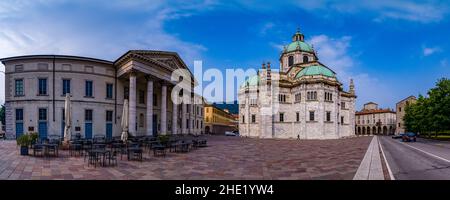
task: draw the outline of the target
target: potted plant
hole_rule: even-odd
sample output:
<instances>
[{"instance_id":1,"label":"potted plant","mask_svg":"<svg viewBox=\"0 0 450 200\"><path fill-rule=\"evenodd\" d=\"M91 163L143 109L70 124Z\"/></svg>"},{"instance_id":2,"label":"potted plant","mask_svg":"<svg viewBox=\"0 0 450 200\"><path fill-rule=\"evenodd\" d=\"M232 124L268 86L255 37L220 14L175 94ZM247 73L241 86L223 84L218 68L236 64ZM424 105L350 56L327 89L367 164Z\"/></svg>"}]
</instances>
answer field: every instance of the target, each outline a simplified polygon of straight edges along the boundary
<instances>
[{"instance_id":1,"label":"potted plant","mask_svg":"<svg viewBox=\"0 0 450 200\"><path fill-rule=\"evenodd\" d=\"M25 135L21 135L18 139L17 137L17 145L21 146L20 147L20 155L28 155L28 149L31 143L31 137L27 134L23 134Z\"/></svg>"},{"instance_id":2,"label":"potted plant","mask_svg":"<svg viewBox=\"0 0 450 200\"><path fill-rule=\"evenodd\" d=\"M37 132L31 132L27 134L30 136L30 145L32 146L36 144L39 136Z\"/></svg>"},{"instance_id":3,"label":"potted plant","mask_svg":"<svg viewBox=\"0 0 450 200\"><path fill-rule=\"evenodd\" d=\"M163 145L167 146L167 145L169 141L169 136L167 135L159 135L157 138L158 141Z\"/></svg>"}]
</instances>

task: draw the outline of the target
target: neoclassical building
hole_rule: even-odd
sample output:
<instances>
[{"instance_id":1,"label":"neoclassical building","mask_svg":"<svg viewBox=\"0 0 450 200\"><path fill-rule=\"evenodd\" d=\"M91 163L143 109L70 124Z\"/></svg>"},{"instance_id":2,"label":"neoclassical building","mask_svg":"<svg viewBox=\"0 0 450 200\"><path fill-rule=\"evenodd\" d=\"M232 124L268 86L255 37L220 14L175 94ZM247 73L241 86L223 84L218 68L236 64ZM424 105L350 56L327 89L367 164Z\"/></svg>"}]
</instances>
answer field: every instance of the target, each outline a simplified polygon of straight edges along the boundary
<instances>
[{"instance_id":1,"label":"neoclassical building","mask_svg":"<svg viewBox=\"0 0 450 200\"><path fill-rule=\"evenodd\" d=\"M145 135L172 134L203 134L203 98L193 93L189 93L190 102L181 104L172 101L171 92L179 80L173 81L171 77L173 70L184 69L188 72L188 67L175 52L133 50L127 52L115 61L110 61L92 58L60 55L39 55L4 58L0 60L5 65L6 73L5 82L6 104L6 133L8 138L14 138L28 131L37 131L42 138L51 134L63 136L64 124L64 103L66 93L70 94L72 105L72 133L78 133L89 139L95 135L104 135L108 137L120 136L122 129L120 125L124 99L129 99L129 133L136 136ZM189 75L192 80L191 89L197 84L189 70Z\"/></svg>"},{"instance_id":2,"label":"neoclassical building","mask_svg":"<svg viewBox=\"0 0 450 200\"><path fill-rule=\"evenodd\" d=\"M384 109L378 108L378 104L373 102L369 102L364 105L362 110L356 112L356 134L361 135L389 135L394 134L395 130L396 118L396 112L388 108Z\"/></svg>"},{"instance_id":3,"label":"neoclassical building","mask_svg":"<svg viewBox=\"0 0 450 200\"><path fill-rule=\"evenodd\" d=\"M351 136L355 135L354 129L355 117L355 104L356 96L352 80L348 91L344 91L343 84L338 80L334 71L319 61L317 55L312 46L305 42L303 34L298 31L293 36L290 44L284 47L279 59L280 63L279 71L272 71L270 63L262 65L256 76L249 77L241 87L238 94L239 106L239 130L241 136L265 138L325 139L333 139Z\"/></svg>"}]
</instances>

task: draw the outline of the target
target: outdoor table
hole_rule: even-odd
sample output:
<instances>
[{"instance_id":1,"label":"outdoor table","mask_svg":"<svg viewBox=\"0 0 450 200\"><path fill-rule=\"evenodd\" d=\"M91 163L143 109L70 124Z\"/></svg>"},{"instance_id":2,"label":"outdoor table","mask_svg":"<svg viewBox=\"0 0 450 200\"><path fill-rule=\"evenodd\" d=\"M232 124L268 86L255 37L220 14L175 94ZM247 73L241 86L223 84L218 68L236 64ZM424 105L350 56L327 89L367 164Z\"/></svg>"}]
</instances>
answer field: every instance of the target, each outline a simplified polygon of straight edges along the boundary
<instances>
[{"instance_id":1,"label":"outdoor table","mask_svg":"<svg viewBox=\"0 0 450 200\"><path fill-rule=\"evenodd\" d=\"M105 162L106 158L106 155L111 152L109 150L99 149L93 149L89 151L97 156L101 155L102 157L102 159L101 166L105 166L106 160Z\"/></svg>"},{"instance_id":2,"label":"outdoor table","mask_svg":"<svg viewBox=\"0 0 450 200\"><path fill-rule=\"evenodd\" d=\"M156 156L160 154L164 156L165 156L166 148L164 145L158 144L156 145L155 145L152 147L154 152L154 156Z\"/></svg>"},{"instance_id":3,"label":"outdoor table","mask_svg":"<svg viewBox=\"0 0 450 200\"><path fill-rule=\"evenodd\" d=\"M133 153L133 155L137 153L137 154L141 155L139 157L140 160L142 160L142 149L140 147L134 146L133 147L129 147L127 152L128 156L129 157L127 157L129 161L130 159L130 153Z\"/></svg>"},{"instance_id":4,"label":"outdoor table","mask_svg":"<svg viewBox=\"0 0 450 200\"><path fill-rule=\"evenodd\" d=\"M58 147L57 146L57 144L51 144L45 143L47 144L40 144L44 149L44 156L49 156L49 148L54 147ZM56 148L56 153L58 156L58 149Z\"/></svg>"}]
</instances>

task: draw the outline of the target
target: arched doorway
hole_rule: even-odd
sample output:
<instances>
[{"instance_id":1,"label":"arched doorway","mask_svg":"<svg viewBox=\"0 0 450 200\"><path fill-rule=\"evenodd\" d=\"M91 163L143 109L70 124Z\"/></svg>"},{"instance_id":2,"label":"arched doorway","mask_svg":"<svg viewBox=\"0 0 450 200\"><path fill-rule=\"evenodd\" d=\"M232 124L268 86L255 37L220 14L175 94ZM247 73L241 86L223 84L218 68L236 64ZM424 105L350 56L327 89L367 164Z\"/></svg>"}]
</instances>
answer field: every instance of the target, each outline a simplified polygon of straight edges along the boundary
<instances>
[{"instance_id":1,"label":"arched doorway","mask_svg":"<svg viewBox=\"0 0 450 200\"><path fill-rule=\"evenodd\" d=\"M378 127L378 134L382 134L381 127Z\"/></svg>"},{"instance_id":2,"label":"arched doorway","mask_svg":"<svg viewBox=\"0 0 450 200\"><path fill-rule=\"evenodd\" d=\"M361 127L358 127L357 130L358 135L361 135Z\"/></svg>"},{"instance_id":3,"label":"arched doorway","mask_svg":"<svg viewBox=\"0 0 450 200\"><path fill-rule=\"evenodd\" d=\"M208 126L205 127L205 132L206 134L210 134L210 127Z\"/></svg>"},{"instance_id":4,"label":"arched doorway","mask_svg":"<svg viewBox=\"0 0 450 200\"><path fill-rule=\"evenodd\" d=\"M366 130L365 127L362 127L362 134L365 135L366 134Z\"/></svg>"},{"instance_id":5,"label":"arched doorway","mask_svg":"<svg viewBox=\"0 0 450 200\"><path fill-rule=\"evenodd\" d=\"M370 132L370 127L367 127L367 135L368 135L372 134Z\"/></svg>"},{"instance_id":6,"label":"arched doorway","mask_svg":"<svg viewBox=\"0 0 450 200\"><path fill-rule=\"evenodd\" d=\"M376 130L376 127L372 127L372 133L374 134L378 134Z\"/></svg>"},{"instance_id":7,"label":"arched doorway","mask_svg":"<svg viewBox=\"0 0 450 200\"><path fill-rule=\"evenodd\" d=\"M386 135L388 134L387 129L387 127L385 125L383 128L383 134Z\"/></svg>"},{"instance_id":8,"label":"arched doorway","mask_svg":"<svg viewBox=\"0 0 450 200\"><path fill-rule=\"evenodd\" d=\"M390 126L389 129L389 134L392 134L390 135L394 134L394 131L392 126Z\"/></svg>"}]
</instances>

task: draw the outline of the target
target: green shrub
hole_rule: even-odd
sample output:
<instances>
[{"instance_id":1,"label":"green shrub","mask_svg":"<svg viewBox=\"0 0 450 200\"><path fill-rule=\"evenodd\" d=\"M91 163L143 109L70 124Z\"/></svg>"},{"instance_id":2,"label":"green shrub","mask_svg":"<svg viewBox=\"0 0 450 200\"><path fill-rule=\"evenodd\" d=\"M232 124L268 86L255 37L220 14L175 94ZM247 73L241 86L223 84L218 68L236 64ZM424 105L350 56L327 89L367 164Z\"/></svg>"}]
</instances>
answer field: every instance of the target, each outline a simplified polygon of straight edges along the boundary
<instances>
[{"instance_id":1,"label":"green shrub","mask_svg":"<svg viewBox=\"0 0 450 200\"><path fill-rule=\"evenodd\" d=\"M31 135L26 134L22 135L18 138L17 138L16 142L17 140L17 145L20 146L27 146L31 145L31 141L32 141L30 136Z\"/></svg>"},{"instance_id":2,"label":"green shrub","mask_svg":"<svg viewBox=\"0 0 450 200\"><path fill-rule=\"evenodd\" d=\"M36 143L38 139L39 136L37 132L32 132L28 133L30 137L31 143Z\"/></svg>"},{"instance_id":3,"label":"green shrub","mask_svg":"<svg viewBox=\"0 0 450 200\"><path fill-rule=\"evenodd\" d=\"M161 142L163 144L167 144L169 140L169 136L167 135L159 135L157 138L157 140Z\"/></svg>"}]
</instances>

